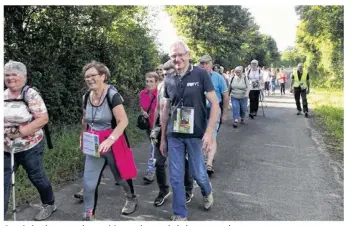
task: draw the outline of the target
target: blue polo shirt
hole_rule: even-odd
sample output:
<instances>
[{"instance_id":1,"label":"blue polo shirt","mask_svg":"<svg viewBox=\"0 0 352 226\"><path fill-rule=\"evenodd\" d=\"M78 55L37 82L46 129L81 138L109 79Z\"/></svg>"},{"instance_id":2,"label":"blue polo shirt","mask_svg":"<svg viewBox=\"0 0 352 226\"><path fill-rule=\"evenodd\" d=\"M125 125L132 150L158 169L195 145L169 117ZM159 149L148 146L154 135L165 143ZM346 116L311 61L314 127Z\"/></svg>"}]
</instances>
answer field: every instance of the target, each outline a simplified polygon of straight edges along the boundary
<instances>
[{"instance_id":1,"label":"blue polo shirt","mask_svg":"<svg viewBox=\"0 0 352 226\"><path fill-rule=\"evenodd\" d=\"M221 101L222 103L222 94L227 91L228 91L228 86L227 88L226 82L223 76L218 73L214 71L211 71L213 72L209 75L210 77L215 90L217 98L220 104ZM207 107L210 108L210 104L207 100Z\"/></svg>"},{"instance_id":2,"label":"blue polo shirt","mask_svg":"<svg viewBox=\"0 0 352 226\"><path fill-rule=\"evenodd\" d=\"M167 129L167 135L178 138L202 138L206 130L207 124L206 99L205 93L210 92L214 90L211 80L207 72L199 67L190 65L190 66L187 72L183 77L179 76L174 73L166 76L164 84L165 88L164 93L164 97L170 101L172 106L176 106L180 103L182 92L183 94L183 106L188 107L194 107L194 134L186 134L176 133L172 132L172 127L171 116L169 119Z\"/></svg>"}]
</instances>

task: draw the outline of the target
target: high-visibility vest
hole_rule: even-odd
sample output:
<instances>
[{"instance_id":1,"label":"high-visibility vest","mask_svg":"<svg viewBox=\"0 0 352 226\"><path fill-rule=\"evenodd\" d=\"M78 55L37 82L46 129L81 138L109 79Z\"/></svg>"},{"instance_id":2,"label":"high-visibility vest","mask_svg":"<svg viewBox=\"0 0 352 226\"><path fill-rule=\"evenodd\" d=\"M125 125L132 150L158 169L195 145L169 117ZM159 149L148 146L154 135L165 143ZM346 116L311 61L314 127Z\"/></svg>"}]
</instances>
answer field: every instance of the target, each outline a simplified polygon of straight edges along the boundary
<instances>
[{"instance_id":1,"label":"high-visibility vest","mask_svg":"<svg viewBox=\"0 0 352 226\"><path fill-rule=\"evenodd\" d=\"M304 90L305 89L307 88L307 76L308 72L305 70L304 69L303 73L301 77L301 80L299 80L297 70L295 70L293 74L294 78L294 82L293 86L298 88L299 87L302 85Z\"/></svg>"}]
</instances>

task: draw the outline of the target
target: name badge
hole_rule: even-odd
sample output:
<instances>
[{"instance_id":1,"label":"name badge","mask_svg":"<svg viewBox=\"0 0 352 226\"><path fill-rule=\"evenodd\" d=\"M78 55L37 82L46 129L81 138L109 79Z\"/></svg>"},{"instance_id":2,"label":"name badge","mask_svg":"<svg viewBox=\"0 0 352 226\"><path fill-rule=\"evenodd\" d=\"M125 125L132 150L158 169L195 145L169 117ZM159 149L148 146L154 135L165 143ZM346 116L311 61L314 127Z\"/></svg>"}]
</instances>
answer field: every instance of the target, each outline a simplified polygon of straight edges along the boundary
<instances>
[{"instance_id":1,"label":"name badge","mask_svg":"<svg viewBox=\"0 0 352 226\"><path fill-rule=\"evenodd\" d=\"M87 132L84 132L83 135L83 153L88 155L96 157L100 157L100 153L98 152L99 146L99 139L98 135Z\"/></svg>"},{"instance_id":2,"label":"name badge","mask_svg":"<svg viewBox=\"0 0 352 226\"><path fill-rule=\"evenodd\" d=\"M193 134L194 132L194 108L192 107L182 107L184 106L176 108L172 111L173 113L171 117L172 117L173 132L178 133L189 134Z\"/></svg>"}]
</instances>

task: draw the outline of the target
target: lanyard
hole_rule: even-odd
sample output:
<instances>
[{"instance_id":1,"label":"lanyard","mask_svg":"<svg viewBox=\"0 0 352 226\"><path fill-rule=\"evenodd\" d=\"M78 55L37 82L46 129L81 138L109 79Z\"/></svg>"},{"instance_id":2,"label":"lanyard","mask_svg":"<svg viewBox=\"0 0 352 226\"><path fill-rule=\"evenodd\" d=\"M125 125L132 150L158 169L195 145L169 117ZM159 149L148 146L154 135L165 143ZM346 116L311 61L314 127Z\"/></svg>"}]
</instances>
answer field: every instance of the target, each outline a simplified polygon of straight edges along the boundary
<instances>
[{"instance_id":1,"label":"lanyard","mask_svg":"<svg viewBox=\"0 0 352 226\"><path fill-rule=\"evenodd\" d=\"M92 121L91 128L93 128L94 122L95 117L98 110L101 105L101 101L103 96L103 94L105 90L105 88L104 88L100 96L99 101L99 106L93 106L93 104L91 104L92 108ZM94 111L94 115L93 112L93 110ZM95 109L95 112L94 110Z\"/></svg>"}]
</instances>

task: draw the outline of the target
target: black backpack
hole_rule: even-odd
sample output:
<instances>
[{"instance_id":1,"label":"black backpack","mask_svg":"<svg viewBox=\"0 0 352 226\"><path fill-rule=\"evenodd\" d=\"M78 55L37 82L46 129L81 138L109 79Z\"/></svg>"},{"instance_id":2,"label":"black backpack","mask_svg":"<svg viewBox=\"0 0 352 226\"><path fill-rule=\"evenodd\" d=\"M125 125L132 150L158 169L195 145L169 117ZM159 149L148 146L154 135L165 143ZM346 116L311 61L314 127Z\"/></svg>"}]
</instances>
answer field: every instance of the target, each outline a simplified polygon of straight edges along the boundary
<instances>
[{"instance_id":1,"label":"black backpack","mask_svg":"<svg viewBox=\"0 0 352 226\"><path fill-rule=\"evenodd\" d=\"M108 105L111 111L112 111L113 108L112 103L112 99L109 98L109 93L111 89L112 89L118 93L120 95L115 87L111 85L110 84L105 98L107 98ZM89 90L84 94L83 105L83 106L85 110L88 102L88 101L91 90ZM117 123L115 118L113 114L111 124L113 130L117 125ZM125 129L123 133L125 137L126 141L128 147L130 147L129 141L127 136L126 129ZM121 99L123 99L122 96ZM88 123L87 126L88 128Z\"/></svg>"},{"instance_id":2,"label":"black backpack","mask_svg":"<svg viewBox=\"0 0 352 226\"><path fill-rule=\"evenodd\" d=\"M42 98L44 100L41 94L37 88L35 87L31 87L27 85L23 87L21 91L21 98L19 99L9 99L4 101L7 102L24 102L27 107L27 108L29 112L29 107L28 102L25 97L26 97L27 92L29 88L31 88L38 92L38 93ZM44 131L47 143L49 149L53 149L53 145L51 140L50 131L48 125L49 124L46 124L43 129L44 129Z\"/></svg>"}]
</instances>

